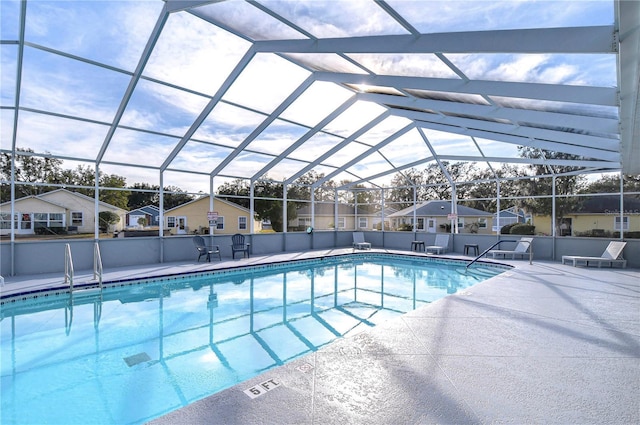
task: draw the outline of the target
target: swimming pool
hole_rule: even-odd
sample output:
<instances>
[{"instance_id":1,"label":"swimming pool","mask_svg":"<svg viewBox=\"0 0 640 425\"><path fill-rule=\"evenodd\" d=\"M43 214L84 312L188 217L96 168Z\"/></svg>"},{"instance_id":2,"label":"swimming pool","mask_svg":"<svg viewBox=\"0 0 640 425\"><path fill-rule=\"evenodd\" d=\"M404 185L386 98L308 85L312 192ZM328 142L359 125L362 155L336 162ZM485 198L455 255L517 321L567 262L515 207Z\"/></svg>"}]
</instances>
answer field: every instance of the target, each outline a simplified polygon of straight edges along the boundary
<instances>
[{"instance_id":1,"label":"swimming pool","mask_svg":"<svg viewBox=\"0 0 640 425\"><path fill-rule=\"evenodd\" d=\"M99 423L139 424L162 415L318 349L341 337L359 332L498 274L507 269L492 265L480 265L467 273L464 262L372 253L311 260L142 281L119 282L106 285L103 291L77 291L73 296L53 293L3 301L0 321L1 420L2 424L37 423Z\"/></svg>"}]
</instances>

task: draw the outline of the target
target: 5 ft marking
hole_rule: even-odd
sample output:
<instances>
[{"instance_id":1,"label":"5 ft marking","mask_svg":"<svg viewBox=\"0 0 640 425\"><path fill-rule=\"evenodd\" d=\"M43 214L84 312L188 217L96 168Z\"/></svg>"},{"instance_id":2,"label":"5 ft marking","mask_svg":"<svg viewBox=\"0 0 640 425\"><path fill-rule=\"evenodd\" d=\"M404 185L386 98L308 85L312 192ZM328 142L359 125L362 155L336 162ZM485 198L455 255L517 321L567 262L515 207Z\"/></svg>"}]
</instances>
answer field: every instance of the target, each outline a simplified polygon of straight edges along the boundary
<instances>
[{"instance_id":1,"label":"5 ft marking","mask_svg":"<svg viewBox=\"0 0 640 425\"><path fill-rule=\"evenodd\" d=\"M278 380L274 379L270 379L245 390L244 389L244 393L248 395L249 397L253 399L258 397L273 389L275 389L282 384Z\"/></svg>"}]
</instances>

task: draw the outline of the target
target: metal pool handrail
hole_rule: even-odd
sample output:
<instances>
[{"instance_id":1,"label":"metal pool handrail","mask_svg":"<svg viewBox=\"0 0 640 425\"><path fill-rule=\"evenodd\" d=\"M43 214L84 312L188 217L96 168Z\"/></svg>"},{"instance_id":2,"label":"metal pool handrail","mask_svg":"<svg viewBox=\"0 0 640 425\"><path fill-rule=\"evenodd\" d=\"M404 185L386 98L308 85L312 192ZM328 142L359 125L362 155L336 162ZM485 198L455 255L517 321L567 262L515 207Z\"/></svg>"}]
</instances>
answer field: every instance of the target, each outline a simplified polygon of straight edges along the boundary
<instances>
[{"instance_id":1,"label":"metal pool handrail","mask_svg":"<svg viewBox=\"0 0 640 425\"><path fill-rule=\"evenodd\" d=\"M71 292L73 290L73 286L74 270L72 257L71 252L70 244L66 243L65 246L65 273L64 278L65 276L64 284L69 283Z\"/></svg>"},{"instance_id":2,"label":"metal pool handrail","mask_svg":"<svg viewBox=\"0 0 640 425\"><path fill-rule=\"evenodd\" d=\"M97 241L94 245L94 263L93 278L98 280L99 287L102 291L102 277L103 269L100 251Z\"/></svg>"},{"instance_id":3,"label":"metal pool handrail","mask_svg":"<svg viewBox=\"0 0 640 425\"><path fill-rule=\"evenodd\" d=\"M498 241L481 253L473 260L468 264L466 266L467 269L489 251L495 247L499 245L504 242L520 242L516 240L501 240L499 241ZM532 253L530 248L530 250L530 261L531 259L531 255ZM529 242L527 241L522 241L525 242Z\"/></svg>"}]
</instances>

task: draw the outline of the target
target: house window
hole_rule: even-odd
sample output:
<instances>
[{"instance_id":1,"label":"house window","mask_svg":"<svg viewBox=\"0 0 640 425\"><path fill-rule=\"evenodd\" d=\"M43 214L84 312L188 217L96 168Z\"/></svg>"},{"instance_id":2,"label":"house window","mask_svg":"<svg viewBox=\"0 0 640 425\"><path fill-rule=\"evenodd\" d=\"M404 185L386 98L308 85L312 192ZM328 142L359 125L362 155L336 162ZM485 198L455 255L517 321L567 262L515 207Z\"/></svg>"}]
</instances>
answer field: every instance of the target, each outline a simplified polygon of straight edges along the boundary
<instances>
[{"instance_id":1,"label":"house window","mask_svg":"<svg viewBox=\"0 0 640 425\"><path fill-rule=\"evenodd\" d=\"M621 218L622 220L622 230L629 230L629 217L627 216L619 217L621 216L615 216L614 219L614 230L620 231L621 229Z\"/></svg>"},{"instance_id":2,"label":"house window","mask_svg":"<svg viewBox=\"0 0 640 425\"><path fill-rule=\"evenodd\" d=\"M72 212L71 215L71 225L74 226L83 226L83 212Z\"/></svg>"},{"instance_id":3,"label":"house window","mask_svg":"<svg viewBox=\"0 0 640 425\"><path fill-rule=\"evenodd\" d=\"M344 229L345 227L345 217L338 217L338 229Z\"/></svg>"},{"instance_id":4,"label":"house window","mask_svg":"<svg viewBox=\"0 0 640 425\"><path fill-rule=\"evenodd\" d=\"M34 229L36 229L48 227L52 228L59 227L64 227L64 215L61 213L33 213L33 219ZM31 224L29 221L29 227L24 226L25 217L24 216L29 214L22 214L22 229L30 229Z\"/></svg>"},{"instance_id":5,"label":"house window","mask_svg":"<svg viewBox=\"0 0 640 425\"><path fill-rule=\"evenodd\" d=\"M216 221L216 229L219 230L224 230L224 217L219 215Z\"/></svg>"},{"instance_id":6,"label":"house window","mask_svg":"<svg viewBox=\"0 0 640 425\"><path fill-rule=\"evenodd\" d=\"M174 216L168 216L167 219L167 227L170 228L175 228L176 226L176 217Z\"/></svg>"},{"instance_id":7,"label":"house window","mask_svg":"<svg viewBox=\"0 0 640 425\"><path fill-rule=\"evenodd\" d=\"M10 213L0 213L0 229L10 229L11 227L11 217ZM16 222L17 224L17 219Z\"/></svg>"},{"instance_id":8,"label":"house window","mask_svg":"<svg viewBox=\"0 0 640 425\"><path fill-rule=\"evenodd\" d=\"M368 218L364 217L359 217L358 220L358 227L361 228L368 228Z\"/></svg>"},{"instance_id":9,"label":"house window","mask_svg":"<svg viewBox=\"0 0 640 425\"><path fill-rule=\"evenodd\" d=\"M23 213L21 217L21 229L29 229L33 228L30 226L32 225L31 220L31 214L27 213Z\"/></svg>"},{"instance_id":10,"label":"house window","mask_svg":"<svg viewBox=\"0 0 640 425\"><path fill-rule=\"evenodd\" d=\"M59 213L49 213L49 227L64 227L64 221L63 214Z\"/></svg>"},{"instance_id":11,"label":"house window","mask_svg":"<svg viewBox=\"0 0 640 425\"><path fill-rule=\"evenodd\" d=\"M239 216L238 219L238 229L241 230L246 230L247 228L247 217L245 216Z\"/></svg>"},{"instance_id":12,"label":"house window","mask_svg":"<svg viewBox=\"0 0 640 425\"><path fill-rule=\"evenodd\" d=\"M417 229L420 230L424 230L424 218L418 218L417 221Z\"/></svg>"},{"instance_id":13,"label":"house window","mask_svg":"<svg viewBox=\"0 0 640 425\"><path fill-rule=\"evenodd\" d=\"M34 213L34 229L38 229L46 227L48 227L48 214L46 213Z\"/></svg>"},{"instance_id":14,"label":"house window","mask_svg":"<svg viewBox=\"0 0 640 425\"><path fill-rule=\"evenodd\" d=\"M300 218L299 216L298 221L298 226L301 227L310 227L311 225L311 219L310 217Z\"/></svg>"},{"instance_id":15,"label":"house window","mask_svg":"<svg viewBox=\"0 0 640 425\"><path fill-rule=\"evenodd\" d=\"M478 221L478 227L481 229L486 229L487 227L487 218L479 218Z\"/></svg>"},{"instance_id":16,"label":"house window","mask_svg":"<svg viewBox=\"0 0 640 425\"><path fill-rule=\"evenodd\" d=\"M457 222L458 229L464 229L464 218L460 217L458 217Z\"/></svg>"}]
</instances>

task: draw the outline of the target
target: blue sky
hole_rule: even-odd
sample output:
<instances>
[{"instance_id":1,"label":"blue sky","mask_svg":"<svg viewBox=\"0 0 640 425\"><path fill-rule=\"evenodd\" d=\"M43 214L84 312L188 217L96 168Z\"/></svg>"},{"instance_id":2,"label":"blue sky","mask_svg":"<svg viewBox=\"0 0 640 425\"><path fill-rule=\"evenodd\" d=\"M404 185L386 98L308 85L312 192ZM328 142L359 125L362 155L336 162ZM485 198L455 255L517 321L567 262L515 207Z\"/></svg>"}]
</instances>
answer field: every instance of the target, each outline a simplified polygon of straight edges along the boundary
<instances>
[{"instance_id":1,"label":"blue sky","mask_svg":"<svg viewBox=\"0 0 640 425\"><path fill-rule=\"evenodd\" d=\"M65 157L77 157L82 161L65 160L65 166L86 165L97 156L164 3L160 1L29 1L27 7L24 53L17 138L17 146ZM124 175L129 185L137 182L160 183L156 168L162 164L252 44L187 12L176 12L169 17L121 119L120 124L105 153L104 160L122 165L103 164L103 172ZM170 165L163 182L195 192L209 190L209 174L311 73L275 54L257 54L194 135ZM386 1L421 33L570 26L609 25L614 21L612 1ZM617 86L614 55L575 55L451 54L446 57L471 79L612 87ZM251 177L281 152L353 95L351 91L329 82L316 82L249 146L251 150L223 169L215 181L215 187L234 176ZM260 1L310 35L322 38L408 33L373 2L368 0L330 1ZM360 73L365 69L384 74L447 78L459 77L434 54L353 54L345 56L317 55L307 58L321 66ZM318 134L289 160L269 172L271 178L286 179L339 142L384 111L381 107L359 100L324 128L329 134ZM15 100L17 48L20 2L1 0L1 124L2 150L11 146ZM305 35L280 23L246 2L231 1L199 7L201 15L230 22L231 27L257 38L280 37L299 39ZM355 179L389 168L389 162L399 167L429 153L415 130L381 150L382 154L368 158L335 178ZM403 127L409 121L396 117L374 127L354 144L331 156L320 170L327 172ZM480 155L470 137L433 130L424 131L438 153L457 152L464 155ZM515 147L477 138L485 155L515 155ZM584 114L581 106L548 102L540 105L546 110L571 109ZM616 116L616 108L600 108L603 115ZM192 175L171 170L200 172Z\"/></svg>"}]
</instances>

